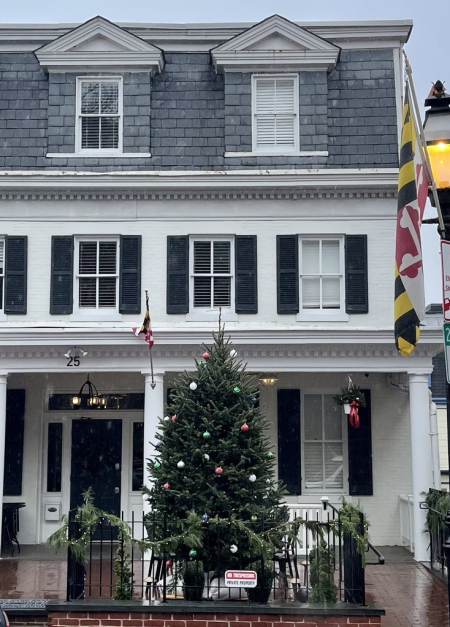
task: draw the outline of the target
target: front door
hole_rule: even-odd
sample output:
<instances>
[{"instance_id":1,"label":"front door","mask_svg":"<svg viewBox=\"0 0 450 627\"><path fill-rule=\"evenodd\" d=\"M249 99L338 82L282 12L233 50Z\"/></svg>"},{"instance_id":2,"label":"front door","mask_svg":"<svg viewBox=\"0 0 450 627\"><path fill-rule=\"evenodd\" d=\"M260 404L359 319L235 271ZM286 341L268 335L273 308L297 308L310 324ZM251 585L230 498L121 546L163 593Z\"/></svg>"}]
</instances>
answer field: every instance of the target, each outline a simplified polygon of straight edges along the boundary
<instances>
[{"instance_id":1,"label":"front door","mask_svg":"<svg viewBox=\"0 0 450 627\"><path fill-rule=\"evenodd\" d=\"M121 481L122 433L122 420L90 419L72 420L71 478L71 491L70 508L73 509L82 503L82 495L88 488L92 488L95 506L108 513L120 516Z\"/></svg>"}]
</instances>

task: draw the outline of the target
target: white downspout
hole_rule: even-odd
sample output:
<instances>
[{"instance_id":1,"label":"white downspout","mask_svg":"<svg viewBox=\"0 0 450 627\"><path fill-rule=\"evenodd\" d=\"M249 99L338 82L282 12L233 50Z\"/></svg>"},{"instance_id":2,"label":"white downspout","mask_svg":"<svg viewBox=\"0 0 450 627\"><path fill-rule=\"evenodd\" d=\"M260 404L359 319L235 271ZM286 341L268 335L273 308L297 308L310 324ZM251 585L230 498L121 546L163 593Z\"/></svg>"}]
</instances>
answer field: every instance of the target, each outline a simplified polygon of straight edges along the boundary
<instances>
[{"instance_id":1,"label":"white downspout","mask_svg":"<svg viewBox=\"0 0 450 627\"><path fill-rule=\"evenodd\" d=\"M430 413L429 411L430 429L431 455L433 474L433 487L439 491L441 488L441 476L440 469L439 446L437 415L437 406L431 399L431 390L429 391L430 403Z\"/></svg>"}]
</instances>

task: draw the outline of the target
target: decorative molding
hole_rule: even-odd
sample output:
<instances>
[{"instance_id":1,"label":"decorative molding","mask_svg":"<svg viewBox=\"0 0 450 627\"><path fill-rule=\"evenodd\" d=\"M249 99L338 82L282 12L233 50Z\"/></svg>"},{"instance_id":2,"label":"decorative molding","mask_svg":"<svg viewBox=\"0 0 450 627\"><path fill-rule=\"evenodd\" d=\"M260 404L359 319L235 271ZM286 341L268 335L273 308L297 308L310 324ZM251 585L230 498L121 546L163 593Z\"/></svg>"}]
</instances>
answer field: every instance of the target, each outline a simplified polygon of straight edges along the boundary
<instances>
[{"instance_id":1,"label":"decorative molding","mask_svg":"<svg viewBox=\"0 0 450 627\"><path fill-rule=\"evenodd\" d=\"M329 157L329 151L308 151L276 152L237 152L225 152L224 157L280 157L290 157L294 156L303 157Z\"/></svg>"},{"instance_id":2,"label":"decorative molding","mask_svg":"<svg viewBox=\"0 0 450 627\"><path fill-rule=\"evenodd\" d=\"M36 56L41 66L49 71L77 71L91 68L97 72L101 69L145 69L160 72L164 66L163 53L159 48L145 41L103 18L98 16L73 29L50 43L43 46L36 51Z\"/></svg>"},{"instance_id":3,"label":"decorative molding","mask_svg":"<svg viewBox=\"0 0 450 627\"><path fill-rule=\"evenodd\" d=\"M286 71L317 70L330 71L335 67L339 54L340 48L290 21L278 15L273 15L248 29L235 37L211 50L212 57L216 70L234 71L282 70Z\"/></svg>"},{"instance_id":4,"label":"decorative molding","mask_svg":"<svg viewBox=\"0 0 450 627\"><path fill-rule=\"evenodd\" d=\"M74 152L70 153L47 153L45 158L58 159L71 159L98 158L124 159L147 158L152 157L152 154L148 152L137 153L113 152L108 153L99 151L81 151L77 153Z\"/></svg>"},{"instance_id":5,"label":"decorative molding","mask_svg":"<svg viewBox=\"0 0 450 627\"><path fill-rule=\"evenodd\" d=\"M252 22L236 23L205 23L166 24L117 22L117 26L167 51L207 52L213 47L228 41L256 24ZM358 49L370 47L383 47L388 48L397 47L407 42L413 26L412 20L369 20L361 21L293 22L298 26L345 49ZM18 52L33 51L44 45L49 43L77 28L80 24L1 24L0 29L0 51Z\"/></svg>"}]
</instances>

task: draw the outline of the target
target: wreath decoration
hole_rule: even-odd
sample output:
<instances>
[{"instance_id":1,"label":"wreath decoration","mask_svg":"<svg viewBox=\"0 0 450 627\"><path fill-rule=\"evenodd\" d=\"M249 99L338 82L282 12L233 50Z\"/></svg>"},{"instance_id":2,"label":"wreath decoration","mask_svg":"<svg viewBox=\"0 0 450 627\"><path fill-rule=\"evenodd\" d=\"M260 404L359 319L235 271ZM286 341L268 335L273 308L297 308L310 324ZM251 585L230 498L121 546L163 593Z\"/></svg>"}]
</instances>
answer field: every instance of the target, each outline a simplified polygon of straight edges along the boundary
<instances>
[{"instance_id":1,"label":"wreath decoration","mask_svg":"<svg viewBox=\"0 0 450 627\"><path fill-rule=\"evenodd\" d=\"M360 407L365 407L366 403L364 393L357 387L352 386L347 388L342 388L340 393L332 398L339 405L344 407L344 411L349 417L350 424L355 428L359 428L360 424L359 414L358 411Z\"/></svg>"}]
</instances>

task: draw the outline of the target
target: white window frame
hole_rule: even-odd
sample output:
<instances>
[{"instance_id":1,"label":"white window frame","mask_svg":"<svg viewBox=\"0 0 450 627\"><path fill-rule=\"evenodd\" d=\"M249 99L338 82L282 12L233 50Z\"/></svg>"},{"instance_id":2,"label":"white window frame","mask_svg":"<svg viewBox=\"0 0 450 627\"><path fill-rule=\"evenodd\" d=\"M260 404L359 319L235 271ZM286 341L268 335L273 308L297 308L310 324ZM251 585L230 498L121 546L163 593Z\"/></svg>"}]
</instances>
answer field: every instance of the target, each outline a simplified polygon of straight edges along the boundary
<instances>
[{"instance_id":1,"label":"white window frame","mask_svg":"<svg viewBox=\"0 0 450 627\"><path fill-rule=\"evenodd\" d=\"M252 74L251 87L252 92L251 97L252 138L252 152L261 156L269 155L290 156L296 156L300 151L299 96L299 79L298 74ZM256 123L257 115L256 92L256 84L259 79L293 79L294 83L294 146L291 148L283 146L271 149L265 148L258 148L257 142Z\"/></svg>"},{"instance_id":2,"label":"white window frame","mask_svg":"<svg viewBox=\"0 0 450 627\"><path fill-rule=\"evenodd\" d=\"M81 76L76 78L76 110L75 145L76 153L82 156L116 156L123 154L123 81L122 77L110 76L102 76L90 77ZM82 133L81 130L82 121L81 104L82 82L89 82L94 83L103 81L114 82L118 83L118 116L119 120L118 135L118 147L114 149L109 148L105 149L97 148L99 149L82 149L81 144Z\"/></svg>"},{"instance_id":3,"label":"white window frame","mask_svg":"<svg viewBox=\"0 0 450 627\"><path fill-rule=\"evenodd\" d=\"M332 322L349 320L349 316L346 312L345 283L345 237L343 234L321 235L312 234L310 235L299 235L299 244L298 248L299 262L299 312L297 315L297 321L327 321ZM302 269L302 245L304 241L339 241L339 249L340 271L329 275L330 276L339 276L340 280L340 305L339 309L324 309L320 308L316 309L306 308L302 308L302 280L303 276ZM316 276L322 277L327 275L321 273Z\"/></svg>"},{"instance_id":4,"label":"white window frame","mask_svg":"<svg viewBox=\"0 0 450 627\"><path fill-rule=\"evenodd\" d=\"M71 321L87 321L91 320L102 321L122 321L122 316L119 312L120 269L120 236L116 235L93 236L89 235L80 235L74 237L74 267L73 290L73 300L74 304L73 313L70 318ZM93 241L97 242L104 241L113 241L117 244L116 253L116 267L117 271L116 278L116 304L115 308L87 308L79 306L79 252L80 242ZM92 275L92 278L98 278L99 275Z\"/></svg>"},{"instance_id":5,"label":"white window frame","mask_svg":"<svg viewBox=\"0 0 450 627\"><path fill-rule=\"evenodd\" d=\"M339 393L339 389L319 388L312 388L310 389L305 389L301 391L301 461L302 490L302 496L314 494L318 494L322 495L326 492L335 495L348 495L349 490L348 485L348 452L347 419L341 407L342 421L342 466L343 488L321 487L306 487L305 456L304 452L305 450L305 407L304 397L307 395L323 395L333 396ZM323 435L323 427L322 429L322 437ZM323 439L319 441L323 443Z\"/></svg>"},{"instance_id":6,"label":"white window frame","mask_svg":"<svg viewBox=\"0 0 450 627\"><path fill-rule=\"evenodd\" d=\"M191 235L189 238L189 312L186 316L186 321L214 321L218 320L219 312L219 308L194 308L194 241L206 241L210 242L219 241L225 241L230 242L230 266L231 284L230 288L231 292L230 307L222 308L222 321L237 321L238 319L235 309L235 237L227 235L222 236L218 235L203 235L197 236Z\"/></svg>"},{"instance_id":7,"label":"white window frame","mask_svg":"<svg viewBox=\"0 0 450 627\"><path fill-rule=\"evenodd\" d=\"M0 271L0 277L4 280L2 281L1 294L0 319L0 321L6 320L6 314L4 313L5 301L5 286L6 274L5 270L6 262L6 237L1 235L0 240L3 244L3 265L2 274Z\"/></svg>"}]
</instances>

